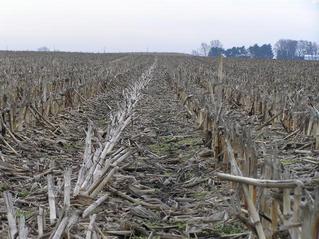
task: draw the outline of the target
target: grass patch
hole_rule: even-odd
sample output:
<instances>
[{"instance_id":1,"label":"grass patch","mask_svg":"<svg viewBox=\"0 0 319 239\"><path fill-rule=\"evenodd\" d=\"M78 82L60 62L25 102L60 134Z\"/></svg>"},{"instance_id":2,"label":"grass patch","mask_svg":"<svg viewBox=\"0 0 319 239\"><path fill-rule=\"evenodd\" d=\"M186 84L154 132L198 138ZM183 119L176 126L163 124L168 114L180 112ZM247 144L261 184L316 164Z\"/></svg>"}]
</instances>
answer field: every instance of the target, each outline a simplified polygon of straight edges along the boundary
<instances>
[{"instance_id":1,"label":"grass patch","mask_svg":"<svg viewBox=\"0 0 319 239\"><path fill-rule=\"evenodd\" d=\"M279 162L283 163L281 164L285 166L286 165L291 165L299 162L298 161L297 159L284 159Z\"/></svg>"},{"instance_id":2,"label":"grass patch","mask_svg":"<svg viewBox=\"0 0 319 239\"><path fill-rule=\"evenodd\" d=\"M9 186L5 183L1 183L0 181L0 192L3 192L9 189Z\"/></svg>"},{"instance_id":3,"label":"grass patch","mask_svg":"<svg viewBox=\"0 0 319 239\"><path fill-rule=\"evenodd\" d=\"M182 149L182 147L191 147L197 145L201 145L203 140L199 137L188 137L182 138L171 136L164 136L159 138L158 143L152 144L149 145L149 149L156 154L160 156L176 154L177 151Z\"/></svg>"},{"instance_id":4,"label":"grass patch","mask_svg":"<svg viewBox=\"0 0 319 239\"><path fill-rule=\"evenodd\" d=\"M179 140L181 141L176 142L180 145L188 145L192 146L197 145L201 145L202 143L202 139L198 137L188 137L190 138L186 138Z\"/></svg>"},{"instance_id":5,"label":"grass patch","mask_svg":"<svg viewBox=\"0 0 319 239\"><path fill-rule=\"evenodd\" d=\"M214 227L214 232L215 232L221 235L227 235L232 234L243 233L244 231L244 229L238 224L219 224Z\"/></svg>"},{"instance_id":6,"label":"grass patch","mask_svg":"<svg viewBox=\"0 0 319 239\"><path fill-rule=\"evenodd\" d=\"M19 192L18 191L17 196L23 198L27 197L30 193L29 191L21 191L23 192Z\"/></svg>"},{"instance_id":7,"label":"grass patch","mask_svg":"<svg viewBox=\"0 0 319 239\"><path fill-rule=\"evenodd\" d=\"M186 230L186 226L187 226L186 222L178 222L174 225L176 225L176 228L182 231L185 231Z\"/></svg>"},{"instance_id":8,"label":"grass patch","mask_svg":"<svg viewBox=\"0 0 319 239\"><path fill-rule=\"evenodd\" d=\"M101 127L105 127L111 122L104 118L100 118L96 120L95 123L97 125Z\"/></svg>"},{"instance_id":9,"label":"grass patch","mask_svg":"<svg viewBox=\"0 0 319 239\"><path fill-rule=\"evenodd\" d=\"M21 209L17 209L16 214L17 217L24 216L26 219L32 216L33 214L33 212L31 211L26 211Z\"/></svg>"},{"instance_id":10,"label":"grass patch","mask_svg":"<svg viewBox=\"0 0 319 239\"><path fill-rule=\"evenodd\" d=\"M69 150L75 147L72 143L65 143L64 142L63 147L65 150Z\"/></svg>"},{"instance_id":11,"label":"grass patch","mask_svg":"<svg viewBox=\"0 0 319 239\"><path fill-rule=\"evenodd\" d=\"M156 154L160 156L163 156L169 154L173 154L176 149L177 151L177 148L173 145L175 144L169 143L156 143L158 144L153 144L149 145L149 149Z\"/></svg>"},{"instance_id":12,"label":"grass patch","mask_svg":"<svg viewBox=\"0 0 319 239\"><path fill-rule=\"evenodd\" d=\"M164 176L169 177L175 174L172 172L165 171L164 174Z\"/></svg>"},{"instance_id":13,"label":"grass patch","mask_svg":"<svg viewBox=\"0 0 319 239\"><path fill-rule=\"evenodd\" d=\"M193 197L197 199L203 199L207 196L208 192L204 191L200 191L202 192L197 192L193 193Z\"/></svg>"}]
</instances>

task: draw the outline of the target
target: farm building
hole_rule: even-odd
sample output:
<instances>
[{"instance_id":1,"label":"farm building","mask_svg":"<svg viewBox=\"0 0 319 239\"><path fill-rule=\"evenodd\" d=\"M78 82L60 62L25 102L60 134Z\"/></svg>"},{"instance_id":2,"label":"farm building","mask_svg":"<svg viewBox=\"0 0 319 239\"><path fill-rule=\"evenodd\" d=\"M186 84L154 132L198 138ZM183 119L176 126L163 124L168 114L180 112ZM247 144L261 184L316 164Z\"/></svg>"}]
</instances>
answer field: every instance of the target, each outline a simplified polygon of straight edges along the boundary
<instances>
[{"instance_id":1,"label":"farm building","mask_svg":"<svg viewBox=\"0 0 319 239\"><path fill-rule=\"evenodd\" d=\"M312 60L319 61L319 55L304 55L304 60Z\"/></svg>"}]
</instances>

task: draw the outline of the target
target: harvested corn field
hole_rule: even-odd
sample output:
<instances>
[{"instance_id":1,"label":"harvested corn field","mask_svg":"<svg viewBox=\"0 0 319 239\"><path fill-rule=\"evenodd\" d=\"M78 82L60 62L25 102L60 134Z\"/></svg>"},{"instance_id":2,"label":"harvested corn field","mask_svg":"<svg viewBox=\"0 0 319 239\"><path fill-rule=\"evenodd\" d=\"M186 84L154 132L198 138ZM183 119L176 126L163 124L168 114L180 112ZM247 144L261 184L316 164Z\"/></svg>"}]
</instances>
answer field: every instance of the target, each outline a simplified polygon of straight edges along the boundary
<instances>
[{"instance_id":1,"label":"harvested corn field","mask_svg":"<svg viewBox=\"0 0 319 239\"><path fill-rule=\"evenodd\" d=\"M317 238L319 215L319 100L317 95L319 84L319 63L315 62L225 59L211 60L207 58L178 54L90 54L68 53L13 53L1 52L0 57L0 108L1 114L0 123L0 192L0 238L209 238Z\"/></svg>"}]
</instances>

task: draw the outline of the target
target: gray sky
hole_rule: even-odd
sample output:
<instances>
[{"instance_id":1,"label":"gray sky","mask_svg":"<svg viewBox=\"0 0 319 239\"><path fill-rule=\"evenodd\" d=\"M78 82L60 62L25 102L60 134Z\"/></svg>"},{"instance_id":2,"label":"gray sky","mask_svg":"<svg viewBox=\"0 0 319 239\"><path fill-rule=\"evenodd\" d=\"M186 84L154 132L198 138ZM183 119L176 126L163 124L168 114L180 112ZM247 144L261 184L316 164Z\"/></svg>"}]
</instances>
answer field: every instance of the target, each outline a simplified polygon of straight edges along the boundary
<instances>
[{"instance_id":1,"label":"gray sky","mask_svg":"<svg viewBox=\"0 0 319 239\"><path fill-rule=\"evenodd\" d=\"M89 51L96 52L105 50L115 52L122 51L155 51L184 52L189 53L193 49L198 48L201 42L220 39L225 47L248 45L255 43L275 43L279 38L303 39L319 42L319 0L102 0L0 0L0 49L19 50L34 50L42 46L68 51Z\"/></svg>"}]
</instances>

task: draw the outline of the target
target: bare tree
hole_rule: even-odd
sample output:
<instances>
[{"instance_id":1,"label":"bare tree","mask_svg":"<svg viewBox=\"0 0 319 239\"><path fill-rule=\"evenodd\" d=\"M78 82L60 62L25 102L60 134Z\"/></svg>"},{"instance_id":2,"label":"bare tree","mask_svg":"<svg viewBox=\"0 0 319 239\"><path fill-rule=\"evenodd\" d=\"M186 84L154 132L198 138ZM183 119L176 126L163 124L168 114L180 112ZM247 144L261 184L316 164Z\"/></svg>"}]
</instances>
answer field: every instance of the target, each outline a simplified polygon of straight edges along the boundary
<instances>
[{"instance_id":1,"label":"bare tree","mask_svg":"<svg viewBox=\"0 0 319 239\"><path fill-rule=\"evenodd\" d=\"M287 59L292 60L297 58L297 54L296 53L298 41L294 40L286 39L279 39L281 40L277 41L274 48L276 53L277 59Z\"/></svg>"},{"instance_id":2,"label":"bare tree","mask_svg":"<svg viewBox=\"0 0 319 239\"><path fill-rule=\"evenodd\" d=\"M305 54L306 55L315 55L316 53L316 49L315 51L316 45L316 44L317 43L308 41L300 40L297 44L296 55L303 58Z\"/></svg>"},{"instance_id":3,"label":"bare tree","mask_svg":"<svg viewBox=\"0 0 319 239\"><path fill-rule=\"evenodd\" d=\"M192 53L191 54L195 56L199 56L201 54L197 51L199 50L192 50Z\"/></svg>"},{"instance_id":4,"label":"bare tree","mask_svg":"<svg viewBox=\"0 0 319 239\"><path fill-rule=\"evenodd\" d=\"M311 55L315 55L318 54L319 46L316 42L310 42L309 46L308 50L309 48L309 52Z\"/></svg>"},{"instance_id":5,"label":"bare tree","mask_svg":"<svg viewBox=\"0 0 319 239\"><path fill-rule=\"evenodd\" d=\"M212 40L210 43L210 47L213 48L223 48L223 46L220 40Z\"/></svg>"},{"instance_id":6,"label":"bare tree","mask_svg":"<svg viewBox=\"0 0 319 239\"><path fill-rule=\"evenodd\" d=\"M201 47L200 50L202 55L204 56L208 56L209 50L210 50L210 46L206 43L202 42L204 43L201 43Z\"/></svg>"}]
</instances>

